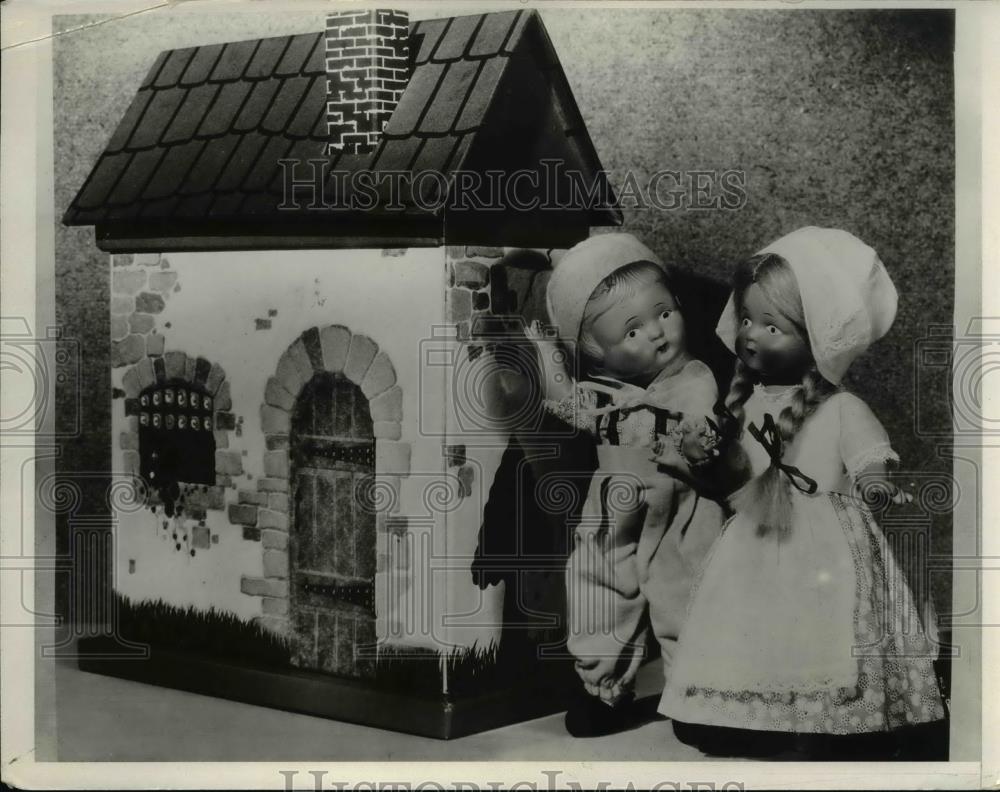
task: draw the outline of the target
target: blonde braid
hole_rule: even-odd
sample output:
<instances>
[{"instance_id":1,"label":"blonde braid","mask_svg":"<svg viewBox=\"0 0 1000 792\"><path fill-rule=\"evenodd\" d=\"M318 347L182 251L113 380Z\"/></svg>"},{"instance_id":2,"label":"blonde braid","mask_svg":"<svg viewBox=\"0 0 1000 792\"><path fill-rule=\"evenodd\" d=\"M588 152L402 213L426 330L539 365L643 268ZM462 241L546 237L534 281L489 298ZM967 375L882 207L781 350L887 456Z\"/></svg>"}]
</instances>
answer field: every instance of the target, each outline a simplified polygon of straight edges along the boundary
<instances>
[{"instance_id":1,"label":"blonde braid","mask_svg":"<svg viewBox=\"0 0 1000 792\"><path fill-rule=\"evenodd\" d=\"M724 405L734 423L738 434L742 426L744 418L744 411L743 406L752 393L755 380L752 371L738 357L729 391L724 401Z\"/></svg>"},{"instance_id":2,"label":"blonde braid","mask_svg":"<svg viewBox=\"0 0 1000 792\"><path fill-rule=\"evenodd\" d=\"M814 366L804 374L801 388L797 389L793 395L791 402L779 415L776 422L783 441L786 447L790 444L801 428L805 421L836 389L833 385L823 378Z\"/></svg>"},{"instance_id":3,"label":"blonde braid","mask_svg":"<svg viewBox=\"0 0 1000 792\"><path fill-rule=\"evenodd\" d=\"M791 484L783 471L773 463L763 472L731 497L731 503L735 509L748 515L757 522L757 533L762 536L772 532L776 533L779 539L787 536L791 528L792 505ZM801 387L792 395L792 402L782 410L776 422L781 437L783 450L788 448L806 420L837 389L813 367L804 374Z\"/></svg>"}]
</instances>

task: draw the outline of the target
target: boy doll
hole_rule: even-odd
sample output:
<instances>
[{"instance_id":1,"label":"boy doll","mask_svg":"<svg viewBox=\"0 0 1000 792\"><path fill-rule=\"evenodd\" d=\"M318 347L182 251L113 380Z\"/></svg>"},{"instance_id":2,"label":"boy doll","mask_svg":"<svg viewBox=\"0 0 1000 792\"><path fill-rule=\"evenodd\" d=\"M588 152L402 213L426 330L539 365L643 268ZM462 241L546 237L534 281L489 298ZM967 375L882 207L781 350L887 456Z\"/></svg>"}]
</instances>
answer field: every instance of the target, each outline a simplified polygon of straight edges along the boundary
<instances>
[{"instance_id":1,"label":"boy doll","mask_svg":"<svg viewBox=\"0 0 1000 792\"><path fill-rule=\"evenodd\" d=\"M693 582L724 521L721 506L699 494L657 462L671 461L670 469L699 471L717 455L718 437L710 420L718 395L711 369L688 353L683 319L664 264L645 246L628 233L593 236L568 251L556 266L547 288L549 316L570 353L577 356L581 380L575 383L559 365L554 342L531 328L545 367L546 409L594 437L599 461L581 512L566 573L569 616L568 643L585 690L567 712L566 727L575 736L592 736L620 731L634 721L632 689L649 629L660 645L666 676Z\"/></svg>"}]
</instances>

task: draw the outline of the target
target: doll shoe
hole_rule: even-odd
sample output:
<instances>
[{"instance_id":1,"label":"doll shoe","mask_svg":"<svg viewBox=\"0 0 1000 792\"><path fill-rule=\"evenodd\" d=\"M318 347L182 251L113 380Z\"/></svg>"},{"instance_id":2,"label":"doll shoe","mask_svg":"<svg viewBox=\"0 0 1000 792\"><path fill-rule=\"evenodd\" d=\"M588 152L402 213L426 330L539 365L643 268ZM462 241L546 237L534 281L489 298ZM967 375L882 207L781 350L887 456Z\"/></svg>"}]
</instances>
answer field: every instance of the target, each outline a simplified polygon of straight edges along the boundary
<instances>
[{"instance_id":1,"label":"doll shoe","mask_svg":"<svg viewBox=\"0 0 1000 792\"><path fill-rule=\"evenodd\" d=\"M580 689L574 696L565 715L565 726L568 733L575 737L595 737L604 736L624 731L638 725L642 720L641 714L635 705L634 695L630 693L622 697L612 706Z\"/></svg>"}]
</instances>

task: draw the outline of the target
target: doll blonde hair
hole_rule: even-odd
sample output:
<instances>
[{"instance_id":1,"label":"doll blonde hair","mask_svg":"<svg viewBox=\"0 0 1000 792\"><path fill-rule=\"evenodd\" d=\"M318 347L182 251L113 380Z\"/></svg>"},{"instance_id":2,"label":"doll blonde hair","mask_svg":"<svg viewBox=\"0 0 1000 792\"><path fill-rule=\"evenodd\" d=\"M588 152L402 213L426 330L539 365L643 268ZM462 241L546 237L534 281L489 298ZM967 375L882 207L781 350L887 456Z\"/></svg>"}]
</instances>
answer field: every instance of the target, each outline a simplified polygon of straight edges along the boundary
<instances>
[{"instance_id":1,"label":"doll blonde hair","mask_svg":"<svg viewBox=\"0 0 1000 792\"><path fill-rule=\"evenodd\" d=\"M734 297L737 309L742 309L742 299L751 285L756 284L783 317L793 324L808 345L809 341L802 301L796 279L791 267L783 257L772 253L753 256L739 265L734 278ZM732 507L756 520L759 534L775 533L780 537L786 535L791 526L791 485L784 472L773 462L768 469L751 481L731 498ZM801 386L794 391L790 402L775 419L783 450L791 443L805 421L837 388L822 376L814 360L803 375ZM730 390L725 400L725 406L742 433L745 417L743 406L752 393L756 378L752 370L738 359Z\"/></svg>"},{"instance_id":2,"label":"doll blonde hair","mask_svg":"<svg viewBox=\"0 0 1000 792\"><path fill-rule=\"evenodd\" d=\"M580 370L584 372L602 372L604 351L598 343L591 331L593 323L603 312L604 304L608 298L622 299L633 296L642 288L654 283L660 283L670 292L676 304L680 307L670 279L666 271L659 265L651 261L639 260L625 265L615 270L600 281L591 294L584 308L579 338L577 344L580 356Z\"/></svg>"}]
</instances>

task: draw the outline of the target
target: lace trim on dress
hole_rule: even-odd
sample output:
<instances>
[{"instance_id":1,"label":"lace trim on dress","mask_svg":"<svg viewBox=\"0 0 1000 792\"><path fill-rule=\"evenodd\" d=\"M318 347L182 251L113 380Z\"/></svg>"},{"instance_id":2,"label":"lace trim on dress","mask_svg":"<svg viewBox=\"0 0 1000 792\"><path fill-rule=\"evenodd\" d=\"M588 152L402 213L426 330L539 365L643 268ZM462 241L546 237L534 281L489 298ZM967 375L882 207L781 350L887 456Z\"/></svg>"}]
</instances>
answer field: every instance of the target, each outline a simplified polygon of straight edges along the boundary
<instances>
[{"instance_id":1,"label":"lace trim on dress","mask_svg":"<svg viewBox=\"0 0 1000 792\"><path fill-rule=\"evenodd\" d=\"M721 690L709 687L693 685L686 688L684 692L687 697L699 696L726 702L732 701L746 704L752 701L757 702L764 706L793 706L798 702L804 700L829 700L840 705L862 697L862 692L857 684L851 687L835 686L832 680L826 681L811 678L807 683L808 687L796 687L791 683L786 687L766 691L746 690Z\"/></svg>"},{"instance_id":2,"label":"lace trim on dress","mask_svg":"<svg viewBox=\"0 0 1000 792\"><path fill-rule=\"evenodd\" d=\"M854 477L863 472L870 466L877 463L884 463L888 462L899 463L900 459L898 453L887 442L871 446L856 454L849 460L845 461L845 467L849 474Z\"/></svg>"},{"instance_id":3,"label":"lace trim on dress","mask_svg":"<svg viewBox=\"0 0 1000 792\"><path fill-rule=\"evenodd\" d=\"M561 400L543 399L542 404L544 409L563 422L577 429L595 433L595 427L593 419L581 414L580 405L575 402L575 397L571 396Z\"/></svg>"},{"instance_id":4,"label":"lace trim on dress","mask_svg":"<svg viewBox=\"0 0 1000 792\"><path fill-rule=\"evenodd\" d=\"M895 565L887 541L867 509L859 508L852 499L831 493L829 497L851 549L857 587L854 611L854 624L858 673L854 686L821 688L824 680L808 680L800 690L723 690L693 685L676 692L668 689L660 712L695 722L767 730L846 734L890 730L908 725L938 720L946 716L933 665L934 647L920 627L919 617L908 587L891 590L891 581L899 579L900 571Z\"/></svg>"},{"instance_id":5,"label":"lace trim on dress","mask_svg":"<svg viewBox=\"0 0 1000 792\"><path fill-rule=\"evenodd\" d=\"M754 397L764 403L773 404L784 402L790 399L794 393L803 387L802 385L794 385L778 390L770 390L765 386L757 382L753 388Z\"/></svg>"}]
</instances>

